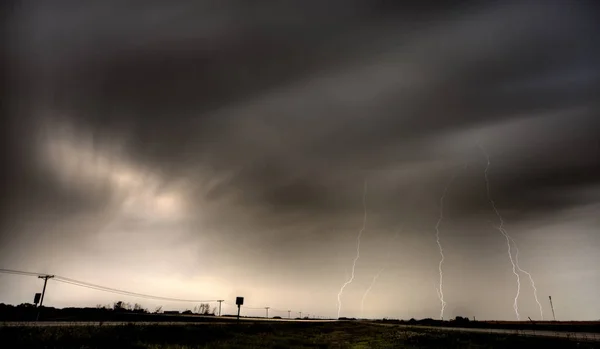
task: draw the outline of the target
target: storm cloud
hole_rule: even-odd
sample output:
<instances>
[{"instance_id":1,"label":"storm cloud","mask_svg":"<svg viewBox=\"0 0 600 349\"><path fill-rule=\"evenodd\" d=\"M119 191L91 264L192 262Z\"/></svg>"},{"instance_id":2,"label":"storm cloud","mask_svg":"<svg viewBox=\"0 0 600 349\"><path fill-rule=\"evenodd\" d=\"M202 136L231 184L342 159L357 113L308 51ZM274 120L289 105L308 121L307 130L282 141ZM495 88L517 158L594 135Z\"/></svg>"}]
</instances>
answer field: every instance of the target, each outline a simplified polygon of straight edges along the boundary
<instances>
[{"instance_id":1,"label":"storm cloud","mask_svg":"<svg viewBox=\"0 0 600 349\"><path fill-rule=\"evenodd\" d=\"M9 16L9 112L3 224L0 234L1 266L77 276L88 281L138 290L175 271L181 278L164 282L185 285L200 277L203 297L214 298L245 292L255 305L273 300L282 306L333 315L335 296L350 265L355 237L362 224L362 185L366 179L369 220L357 280L346 301L349 314L357 310L356 301L382 262L382 251L401 226L392 265L370 293L372 316L419 317L436 316L436 246L432 236L439 213L438 200L449 178L457 175L448 192L442 236L448 248L449 309L467 309L482 318L511 318L513 282L485 188L483 147L490 156L489 177L493 198L521 246L522 259L539 275L544 292L559 283L560 276L599 259L591 254L552 275L543 250L531 250L540 228L547 227L549 241L568 238L557 226L564 224L579 243L561 253L572 255L580 245L600 247L597 235L600 174L600 127L598 95L600 84L597 6L591 2L525 1L490 3L449 2L441 8L422 2L353 1L259 2L230 1L169 4L151 0L142 6L124 1L20 3ZM14 283L0 288L0 301L20 302L23 286ZM582 281L578 299L589 299L600 284L597 273ZM588 318L600 309L572 303L571 318ZM484 281L496 285L489 295L503 300L492 305L478 298ZM143 274L139 282L118 283L117 278ZM68 296L49 295L49 301L68 305ZM386 298L401 293L401 302L386 308ZM471 269L478 263L490 267L489 272ZM488 258L468 252L490 249ZM317 293L317 302L297 301ZM166 287L163 291L180 297L178 289ZM468 294L480 303L465 304ZM472 270L467 278L459 270Z\"/></svg>"}]
</instances>

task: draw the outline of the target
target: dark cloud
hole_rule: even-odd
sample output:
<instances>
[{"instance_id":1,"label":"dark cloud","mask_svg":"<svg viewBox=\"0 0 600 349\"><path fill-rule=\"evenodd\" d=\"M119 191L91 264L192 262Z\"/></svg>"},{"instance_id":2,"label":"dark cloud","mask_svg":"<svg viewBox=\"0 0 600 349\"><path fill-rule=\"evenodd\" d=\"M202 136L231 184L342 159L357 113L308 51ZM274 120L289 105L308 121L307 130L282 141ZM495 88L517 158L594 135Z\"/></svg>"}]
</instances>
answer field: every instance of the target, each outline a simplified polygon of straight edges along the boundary
<instances>
[{"instance_id":1,"label":"dark cloud","mask_svg":"<svg viewBox=\"0 0 600 349\"><path fill-rule=\"evenodd\" d=\"M11 16L9 56L11 63L9 117L4 128L6 189L1 250L17 254L34 238L53 242L69 254L82 245L100 260L108 256L112 263L129 263L136 258L105 248L107 237L149 249L169 246L165 262L194 276L194 265L209 266L229 274L294 282L294 275L318 279L315 264L327 264L332 273L339 273L337 251L353 250L353 236L362 223L362 186L366 178L369 224L372 239L386 237L404 224L403 239L425 241L437 221L440 195L453 174L457 175L448 192L447 217L471 225L458 235L473 237L492 217L484 181L485 156L477 146L482 144L491 156L490 185L495 202L512 225L542 222L568 211L597 204L596 190L600 176L599 120L600 47L597 43L598 23L593 2L521 1L488 4L446 1L444 7L428 2L356 1L210 2L171 4L155 1L142 5L108 1L84 4L71 1L16 6ZM429 259L429 240L405 253L411 257ZM191 251L184 267L176 258L183 254L178 248ZM259 272L279 259L269 278ZM374 257L379 247L373 240L365 255ZM429 272L425 261L415 266L415 274ZM44 245L38 241L31 248L44 255ZM475 307L455 308L457 314ZM150 265L159 262L140 255Z\"/></svg>"}]
</instances>

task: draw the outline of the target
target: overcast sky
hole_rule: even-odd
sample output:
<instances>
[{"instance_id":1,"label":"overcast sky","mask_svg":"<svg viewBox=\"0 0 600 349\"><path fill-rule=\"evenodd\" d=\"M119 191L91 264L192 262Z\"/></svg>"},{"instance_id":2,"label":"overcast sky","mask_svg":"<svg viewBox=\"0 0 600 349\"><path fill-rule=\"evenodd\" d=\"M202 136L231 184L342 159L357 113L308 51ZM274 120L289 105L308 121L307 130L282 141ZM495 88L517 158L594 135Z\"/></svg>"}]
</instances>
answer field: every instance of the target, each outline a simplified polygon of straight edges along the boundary
<instances>
[{"instance_id":1,"label":"overcast sky","mask_svg":"<svg viewBox=\"0 0 600 349\"><path fill-rule=\"evenodd\" d=\"M433 7L429 1L262 1L143 2L107 1L22 1L8 15L8 115L4 127L2 218L0 234L0 268L55 274L91 283L145 294L188 299L224 299L230 304L243 295L247 305L337 317L339 288L351 278L359 232L365 223L353 280L341 294L341 316L440 318L439 273L440 252L435 239L442 195L447 186L438 236L444 252L443 274L444 318L467 316L482 319L516 319L513 303L518 288L499 220L487 195L485 173L487 162L490 193L512 239L512 256L534 278L545 319L552 318L548 296L553 298L557 319L600 319L600 101L600 58L598 6L590 1L558 1L446 2L444 7ZM187 309L195 304L138 299L84 288L50 280L44 304L57 307L106 304L120 299L152 308ZM44 282L34 277L0 274L0 302L17 304L31 301ZM521 319L541 317L528 276L517 269L521 283L518 305ZM246 315L263 315L263 310L244 309ZM364 294L379 271L379 276L360 306Z\"/></svg>"}]
</instances>

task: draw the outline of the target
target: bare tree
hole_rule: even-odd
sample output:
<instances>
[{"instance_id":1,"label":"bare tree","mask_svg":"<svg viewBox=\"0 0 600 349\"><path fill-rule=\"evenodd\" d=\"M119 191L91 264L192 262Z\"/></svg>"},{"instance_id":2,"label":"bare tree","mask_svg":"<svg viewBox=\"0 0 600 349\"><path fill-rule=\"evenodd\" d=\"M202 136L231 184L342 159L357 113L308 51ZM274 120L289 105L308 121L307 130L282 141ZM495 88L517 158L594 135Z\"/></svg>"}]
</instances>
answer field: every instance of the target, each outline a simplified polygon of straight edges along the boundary
<instances>
[{"instance_id":1,"label":"bare tree","mask_svg":"<svg viewBox=\"0 0 600 349\"><path fill-rule=\"evenodd\" d=\"M118 301L113 304L113 310L118 311L122 311L126 309L123 301Z\"/></svg>"},{"instance_id":2,"label":"bare tree","mask_svg":"<svg viewBox=\"0 0 600 349\"><path fill-rule=\"evenodd\" d=\"M147 310L140 305L141 304L135 303L133 307L133 311L139 313L147 313Z\"/></svg>"},{"instance_id":3,"label":"bare tree","mask_svg":"<svg viewBox=\"0 0 600 349\"><path fill-rule=\"evenodd\" d=\"M210 308L210 304L206 303L201 303L198 308L198 313L202 315L209 315L211 310ZM213 313L214 315L214 311L213 309Z\"/></svg>"},{"instance_id":4,"label":"bare tree","mask_svg":"<svg viewBox=\"0 0 600 349\"><path fill-rule=\"evenodd\" d=\"M201 303L197 308L197 313L203 315L214 315L216 312L216 308L215 306L212 310L209 303Z\"/></svg>"}]
</instances>

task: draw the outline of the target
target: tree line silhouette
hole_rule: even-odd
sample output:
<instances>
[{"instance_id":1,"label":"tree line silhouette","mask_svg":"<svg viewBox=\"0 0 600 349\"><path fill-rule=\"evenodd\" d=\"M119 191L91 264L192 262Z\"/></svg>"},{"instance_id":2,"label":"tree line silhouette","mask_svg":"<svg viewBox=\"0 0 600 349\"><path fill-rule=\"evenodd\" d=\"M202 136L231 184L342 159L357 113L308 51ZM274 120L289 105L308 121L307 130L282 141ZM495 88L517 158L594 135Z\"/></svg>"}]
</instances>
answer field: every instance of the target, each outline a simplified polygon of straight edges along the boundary
<instances>
[{"instance_id":1,"label":"tree line silhouette","mask_svg":"<svg viewBox=\"0 0 600 349\"><path fill-rule=\"evenodd\" d=\"M137 302L133 304L122 301L117 301L112 304L106 305L98 304L95 308L89 307L82 308L72 307L63 308L45 307L47 306L38 307L34 304L28 303L23 303L16 306L8 304L0 303L0 321L31 321L35 320L39 311L41 321L137 321L138 318L144 321L154 321L148 317L153 315L158 316L169 314L180 315L193 315L214 316L216 311L216 307L212 307L207 303L202 303L192 308L181 311L163 311L162 306L156 307L154 311L150 311ZM143 315L143 317L137 317L134 315Z\"/></svg>"}]
</instances>

